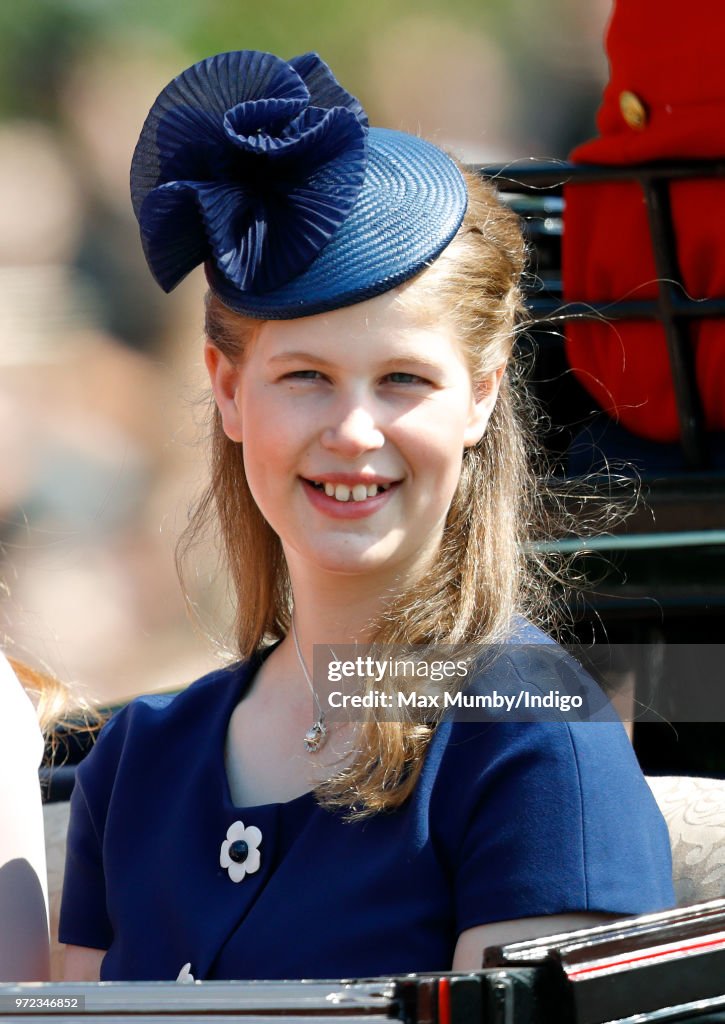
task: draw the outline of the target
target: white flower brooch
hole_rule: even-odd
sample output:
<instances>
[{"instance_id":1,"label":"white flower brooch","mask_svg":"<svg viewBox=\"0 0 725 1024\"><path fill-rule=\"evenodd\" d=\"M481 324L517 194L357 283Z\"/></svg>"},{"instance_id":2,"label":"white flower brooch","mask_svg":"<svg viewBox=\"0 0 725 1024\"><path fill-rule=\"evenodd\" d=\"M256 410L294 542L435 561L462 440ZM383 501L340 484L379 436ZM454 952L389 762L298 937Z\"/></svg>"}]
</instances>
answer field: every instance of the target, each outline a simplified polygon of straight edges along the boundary
<instances>
[{"instance_id":1,"label":"white flower brooch","mask_svg":"<svg viewBox=\"0 0 725 1024\"><path fill-rule=\"evenodd\" d=\"M244 827L243 822L235 821L227 830L226 839L221 843L220 860L220 865L227 870L231 880L236 883L242 881L246 874L251 874L257 871L260 865L260 855L259 848L262 838L261 830L255 826Z\"/></svg>"}]
</instances>

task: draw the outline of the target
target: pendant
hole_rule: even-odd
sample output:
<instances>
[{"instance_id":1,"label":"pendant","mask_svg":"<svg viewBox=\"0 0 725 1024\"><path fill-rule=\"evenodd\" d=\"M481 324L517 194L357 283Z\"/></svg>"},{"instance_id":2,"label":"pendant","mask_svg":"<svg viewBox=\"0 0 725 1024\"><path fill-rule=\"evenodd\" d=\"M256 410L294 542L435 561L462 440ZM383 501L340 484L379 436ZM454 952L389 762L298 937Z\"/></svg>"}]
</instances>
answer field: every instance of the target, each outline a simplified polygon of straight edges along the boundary
<instances>
[{"instance_id":1,"label":"pendant","mask_svg":"<svg viewBox=\"0 0 725 1024\"><path fill-rule=\"evenodd\" d=\"M324 717L322 714L319 719L313 723L309 730L305 734L303 740L305 750L310 753L315 753L319 751L326 741L327 733L327 729L324 723Z\"/></svg>"}]
</instances>

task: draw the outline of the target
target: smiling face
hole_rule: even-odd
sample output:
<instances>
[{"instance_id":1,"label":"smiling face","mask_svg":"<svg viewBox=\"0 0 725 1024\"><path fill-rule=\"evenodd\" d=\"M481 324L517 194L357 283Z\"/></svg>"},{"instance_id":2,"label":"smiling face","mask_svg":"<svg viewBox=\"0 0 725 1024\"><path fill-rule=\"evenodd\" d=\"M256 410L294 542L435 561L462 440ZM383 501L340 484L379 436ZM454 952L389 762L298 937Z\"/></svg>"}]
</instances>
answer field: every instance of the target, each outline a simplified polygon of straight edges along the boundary
<instances>
[{"instance_id":1,"label":"smiling face","mask_svg":"<svg viewBox=\"0 0 725 1024\"><path fill-rule=\"evenodd\" d=\"M422 326L405 310L397 289L371 300L326 314L291 320L264 322L237 366L209 342L205 356L226 434L242 444L247 481L258 507L281 540L290 570L307 563L332 573L360 574L378 572L395 578L427 567L439 547L446 516L459 479L463 449L480 440L495 401L502 368L473 388L464 355L446 324Z\"/></svg>"}]
</instances>

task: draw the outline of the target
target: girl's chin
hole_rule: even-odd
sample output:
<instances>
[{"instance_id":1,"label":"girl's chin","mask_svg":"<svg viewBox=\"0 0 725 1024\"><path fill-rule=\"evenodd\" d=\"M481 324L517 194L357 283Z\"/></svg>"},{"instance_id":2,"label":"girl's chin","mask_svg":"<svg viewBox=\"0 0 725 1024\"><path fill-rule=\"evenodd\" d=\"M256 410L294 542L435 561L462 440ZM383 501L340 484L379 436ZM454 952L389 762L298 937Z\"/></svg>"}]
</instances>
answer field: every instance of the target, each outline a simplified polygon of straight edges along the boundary
<instances>
[{"instance_id":1,"label":"girl's chin","mask_svg":"<svg viewBox=\"0 0 725 1024\"><path fill-rule=\"evenodd\" d=\"M288 564L299 564L301 560L307 567L332 574L347 575L360 575L375 574L388 571L392 574L400 569L401 554L398 550L389 548L379 543L367 547L362 544L358 547L351 545L349 537L338 543L331 539L322 539L319 545L313 544L294 545L291 551L283 544Z\"/></svg>"},{"instance_id":2,"label":"girl's chin","mask_svg":"<svg viewBox=\"0 0 725 1024\"><path fill-rule=\"evenodd\" d=\"M373 555L369 553L356 554L351 552L337 553L328 551L324 553L314 553L310 559L310 563L320 570L334 574L347 575L362 575L380 572L388 566L392 567L390 558Z\"/></svg>"}]
</instances>

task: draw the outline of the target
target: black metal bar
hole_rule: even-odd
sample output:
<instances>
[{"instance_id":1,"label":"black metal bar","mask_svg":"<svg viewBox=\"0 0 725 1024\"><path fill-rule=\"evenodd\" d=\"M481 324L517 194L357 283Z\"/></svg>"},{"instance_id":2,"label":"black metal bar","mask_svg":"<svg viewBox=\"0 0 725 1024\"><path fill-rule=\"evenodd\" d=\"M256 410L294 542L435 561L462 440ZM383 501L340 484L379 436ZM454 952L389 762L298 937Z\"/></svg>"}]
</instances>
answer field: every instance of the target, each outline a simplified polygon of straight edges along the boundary
<instances>
[{"instance_id":1,"label":"black metal bar","mask_svg":"<svg viewBox=\"0 0 725 1024\"><path fill-rule=\"evenodd\" d=\"M549 279L539 291L528 290L527 301L536 326L577 318L604 316L608 319L656 319L662 323L670 362L684 458L689 469L705 469L708 465L705 420L696 377L694 352L687 324L692 319L725 316L725 297L693 300L686 298L678 263L675 234L671 213L669 183L674 180L725 177L725 159L715 159L618 166L580 165L554 161L493 166L478 165L477 171L493 180L500 192L529 195L539 189L546 191L542 198L562 194L566 184L623 181L637 182L644 192L658 280L658 299L604 303L560 302L561 282Z\"/></svg>"},{"instance_id":2,"label":"black metal bar","mask_svg":"<svg viewBox=\"0 0 725 1024\"><path fill-rule=\"evenodd\" d=\"M594 951L603 951L605 955L623 951L646 950L663 943L677 943L692 937L722 932L725 928L725 899L715 899L668 910L619 919L576 931L565 932L488 947L485 951L484 962L485 967L501 967L536 963L545 960L552 949L557 949L573 962L593 959Z\"/></svg>"},{"instance_id":3,"label":"black metal bar","mask_svg":"<svg viewBox=\"0 0 725 1024\"><path fill-rule=\"evenodd\" d=\"M682 277L677 256L676 241L672 216L668 180L647 178L642 183L647 210L657 275L659 310L669 356L681 435L681 444L688 468L701 469L708 465L704 414L697 383L694 350L686 321L677 315L673 299L683 291Z\"/></svg>"},{"instance_id":4,"label":"black metal bar","mask_svg":"<svg viewBox=\"0 0 725 1024\"><path fill-rule=\"evenodd\" d=\"M616 166L573 164L563 161L512 163L505 165L472 165L472 169L489 178L493 179L500 191L528 192L534 186L544 189L552 189L556 195L569 182L593 183L607 181L673 180L718 177L725 177L725 159L686 161Z\"/></svg>"},{"instance_id":5,"label":"black metal bar","mask_svg":"<svg viewBox=\"0 0 725 1024\"><path fill-rule=\"evenodd\" d=\"M588 316L598 319L659 319L660 315L658 300L631 300L607 303L563 302L557 282L542 294L527 292L527 305L536 322L550 322L584 318ZM681 297L671 296L673 314L676 318L693 319L725 317L725 299L688 300Z\"/></svg>"}]
</instances>

